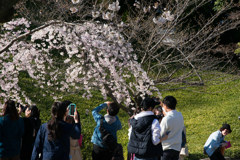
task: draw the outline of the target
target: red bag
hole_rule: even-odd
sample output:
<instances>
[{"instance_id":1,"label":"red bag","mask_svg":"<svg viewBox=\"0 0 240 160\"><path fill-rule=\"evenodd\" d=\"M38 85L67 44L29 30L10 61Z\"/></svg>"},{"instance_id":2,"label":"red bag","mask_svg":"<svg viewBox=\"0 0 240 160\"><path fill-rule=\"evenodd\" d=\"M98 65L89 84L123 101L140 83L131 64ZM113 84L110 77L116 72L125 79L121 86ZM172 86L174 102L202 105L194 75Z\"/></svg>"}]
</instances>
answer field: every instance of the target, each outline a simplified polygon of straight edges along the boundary
<instances>
[{"instance_id":1,"label":"red bag","mask_svg":"<svg viewBox=\"0 0 240 160\"><path fill-rule=\"evenodd\" d=\"M79 145L81 148L82 144L83 135L81 133L80 138L79 140L78 138Z\"/></svg>"}]
</instances>

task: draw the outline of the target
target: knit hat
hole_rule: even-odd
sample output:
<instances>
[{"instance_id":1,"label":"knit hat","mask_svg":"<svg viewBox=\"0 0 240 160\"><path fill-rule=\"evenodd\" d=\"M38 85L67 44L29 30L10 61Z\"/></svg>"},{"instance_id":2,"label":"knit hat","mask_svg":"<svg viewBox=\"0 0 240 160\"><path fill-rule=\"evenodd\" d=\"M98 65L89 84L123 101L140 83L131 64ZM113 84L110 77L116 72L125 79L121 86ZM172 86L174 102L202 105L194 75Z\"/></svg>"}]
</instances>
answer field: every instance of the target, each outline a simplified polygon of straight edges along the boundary
<instances>
[{"instance_id":1,"label":"knit hat","mask_svg":"<svg viewBox=\"0 0 240 160\"><path fill-rule=\"evenodd\" d=\"M229 134L230 133L233 131L230 129L230 125L228 124L224 124L223 123L222 128L225 129L229 130Z\"/></svg>"},{"instance_id":2,"label":"knit hat","mask_svg":"<svg viewBox=\"0 0 240 160\"><path fill-rule=\"evenodd\" d=\"M160 104L160 102L156 102L153 98L145 98L141 103L141 108L142 106L143 110L146 110L150 108L150 107L154 108L155 106Z\"/></svg>"}]
</instances>

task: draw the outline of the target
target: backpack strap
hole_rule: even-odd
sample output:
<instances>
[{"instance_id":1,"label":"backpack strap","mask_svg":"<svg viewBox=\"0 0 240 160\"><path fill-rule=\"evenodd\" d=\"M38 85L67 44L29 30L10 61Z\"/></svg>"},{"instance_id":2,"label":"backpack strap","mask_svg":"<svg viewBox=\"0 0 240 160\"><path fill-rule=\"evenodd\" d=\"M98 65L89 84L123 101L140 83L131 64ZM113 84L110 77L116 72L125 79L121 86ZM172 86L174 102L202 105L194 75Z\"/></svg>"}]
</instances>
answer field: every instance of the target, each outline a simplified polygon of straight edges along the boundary
<instances>
[{"instance_id":1,"label":"backpack strap","mask_svg":"<svg viewBox=\"0 0 240 160\"><path fill-rule=\"evenodd\" d=\"M103 116L101 116L100 123L100 127L104 126L103 125Z\"/></svg>"},{"instance_id":2,"label":"backpack strap","mask_svg":"<svg viewBox=\"0 0 240 160\"><path fill-rule=\"evenodd\" d=\"M104 131L105 129L103 127L103 116L101 116L100 123L100 125L99 130L101 134L101 138L105 137L104 136Z\"/></svg>"},{"instance_id":3,"label":"backpack strap","mask_svg":"<svg viewBox=\"0 0 240 160\"><path fill-rule=\"evenodd\" d=\"M103 118L105 117L101 116L100 123L99 132L100 130L101 135L101 139L102 139L109 134L111 133L103 127Z\"/></svg>"}]
</instances>

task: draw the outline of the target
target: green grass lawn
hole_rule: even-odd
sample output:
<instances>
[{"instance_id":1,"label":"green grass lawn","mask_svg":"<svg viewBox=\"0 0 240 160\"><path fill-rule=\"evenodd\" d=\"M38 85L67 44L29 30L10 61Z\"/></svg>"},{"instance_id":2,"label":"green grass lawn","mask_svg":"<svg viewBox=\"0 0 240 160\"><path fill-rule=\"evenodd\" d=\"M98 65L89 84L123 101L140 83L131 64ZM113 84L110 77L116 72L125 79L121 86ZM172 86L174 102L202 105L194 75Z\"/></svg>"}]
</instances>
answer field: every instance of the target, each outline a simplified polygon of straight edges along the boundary
<instances>
[{"instance_id":1,"label":"green grass lawn","mask_svg":"<svg viewBox=\"0 0 240 160\"><path fill-rule=\"evenodd\" d=\"M222 85L211 86L205 87L191 88L199 92L195 92L188 90L179 90L162 92L163 96L172 95L178 100L177 109L178 111L182 112L184 119L184 123L186 127L188 147L190 155L185 159L193 160L208 157L202 153L203 146L209 135L220 128L223 123L230 123L233 132L224 139L231 142L232 147L226 150L225 155L234 158L240 158L240 139L239 135L240 127L240 120L238 120L238 116L240 116L240 109L239 104L240 98L238 85L240 81L235 81ZM95 125L96 125L90 111L105 101L102 97L100 93L96 91L90 100L84 99L79 95L64 96L64 100L68 99L76 103L81 116L83 140L82 154L84 160L90 160L92 147L91 138ZM118 133L118 142L122 144L124 151L125 160L127 155L128 133L128 115L121 110L119 114L119 117L122 123L123 128ZM47 122L50 118L50 109L53 102L52 100L45 97L40 97L37 103L41 111L41 118L43 122ZM86 109L90 110L89 115L86 114ZM105 109L99 113L106 114Z\"/></svg>"}]
</instances>

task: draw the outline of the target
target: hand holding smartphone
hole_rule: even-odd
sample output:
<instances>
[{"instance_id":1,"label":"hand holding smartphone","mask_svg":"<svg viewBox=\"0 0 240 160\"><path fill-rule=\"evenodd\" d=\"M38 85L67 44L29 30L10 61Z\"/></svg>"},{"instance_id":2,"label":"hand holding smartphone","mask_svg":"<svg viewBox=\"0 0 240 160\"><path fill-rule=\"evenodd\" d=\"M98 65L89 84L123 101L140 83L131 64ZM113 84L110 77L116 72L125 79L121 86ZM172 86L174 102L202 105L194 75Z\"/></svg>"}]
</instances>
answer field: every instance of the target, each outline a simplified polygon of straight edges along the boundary
<instances>
[{"instance_id":1,"label":"hand holding smartphone","mask_svg":"<svg viewBox=\"0 0 240 160\"><path fill-rule=\"evenodd\" d=\"M76 104L72 103L68 106L69 114L69 115L74 116L75 108L76 108Z\"/></svg>"}]
</instances>

